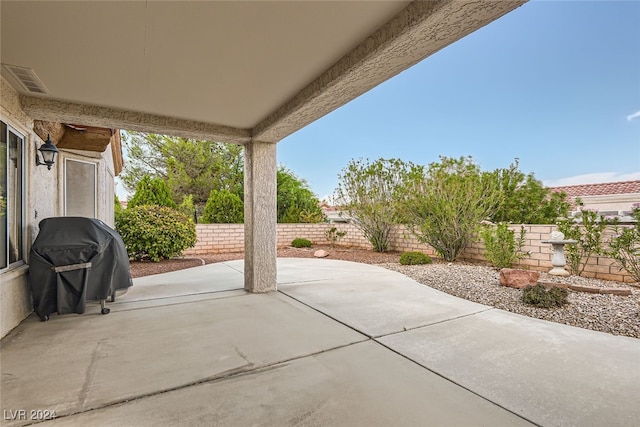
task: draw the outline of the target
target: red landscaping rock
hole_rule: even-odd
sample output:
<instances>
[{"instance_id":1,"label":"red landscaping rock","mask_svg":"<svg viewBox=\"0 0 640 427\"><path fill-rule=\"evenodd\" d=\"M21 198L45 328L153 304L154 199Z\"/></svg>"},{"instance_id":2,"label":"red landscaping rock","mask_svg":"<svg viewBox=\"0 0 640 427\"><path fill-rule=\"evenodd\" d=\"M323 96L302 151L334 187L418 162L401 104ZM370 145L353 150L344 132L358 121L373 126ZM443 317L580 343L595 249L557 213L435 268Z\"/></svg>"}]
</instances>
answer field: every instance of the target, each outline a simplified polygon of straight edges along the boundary
<instances>
[{"instance_id":1,"label":"red landscaping rock","mask_svg":"<svg viewBox=\"0 0 640 427\"><path fill-rule=\"evenodd\" d=\"M591 293L600 293L600 288L591 286L577 285L570 285L569 288L570 289L574 291L580 292Z\"/></svg>"},{"instance_id":2,"label":"red landscaping rock","mask_svg":"<svg viewBox=\"0 0 640 427\"><path fill-rule=\"evenodd\" d=\"M322 250L315 251L314 254L315 257L322 258L326 257L330 254L329 253L321 249Z\"/></svg>"},{"instance_id":3,"label":"red landscaping rock","mask_svg":"<svg viewBox=\"0 0 640 427\"><path fill-rule=\"evenodd\" d=\"M539 272L526 270L505 268L500 271L500 285L521 289L527 286L532 286L536 284L539 278L540 274Z\"/></svg>"},{"instance_id":4,"label":"red landscaping rock","mask_svg":"<svg viewBox=\"0 0 640 427\"><path fill-rule=\"evenodd\" d=\"M600 288L600 293L603 294L608 294L624 296L628 296L632 294L632 293L631 289L625 288Z\"/></svg>"},{"instance_id":5,"label":"red landscaping rock","mask_svg":"<svg viewBox=\"0 0 640 427\"><path fill-rule=\"evenodd\" d=\"M536 283L543 285L547 290L552 288L555 287L562 288L566 289L569 288L569 284L564 283L548 282L543 281L539 281Z\"/></svg>"}]
</instances>

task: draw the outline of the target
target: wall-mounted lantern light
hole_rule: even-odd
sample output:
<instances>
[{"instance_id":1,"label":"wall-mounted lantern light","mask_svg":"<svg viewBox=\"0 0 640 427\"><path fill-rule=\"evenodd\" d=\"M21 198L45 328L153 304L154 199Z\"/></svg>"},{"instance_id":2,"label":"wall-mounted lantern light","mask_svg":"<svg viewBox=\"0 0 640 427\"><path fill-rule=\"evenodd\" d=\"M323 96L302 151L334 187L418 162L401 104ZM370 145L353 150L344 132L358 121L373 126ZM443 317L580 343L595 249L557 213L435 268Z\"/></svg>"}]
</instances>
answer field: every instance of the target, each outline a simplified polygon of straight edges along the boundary
<instances>
[{"instance_id":1,"label":"wall-mounted lantern light","mask_svg":"<svg viewBox=\"0 0 640 427\"><path fill-rule=\"evenodd\" d=\"M39 156L36 151L36 165L46 165L49 171L55 162L56 155L58 154L58 150L56 146L55 146L50 139L50 135L48 133L47 139L41 147L37 150L41 152L43 161L41 161Z\"/></svg>"}]
</instances>

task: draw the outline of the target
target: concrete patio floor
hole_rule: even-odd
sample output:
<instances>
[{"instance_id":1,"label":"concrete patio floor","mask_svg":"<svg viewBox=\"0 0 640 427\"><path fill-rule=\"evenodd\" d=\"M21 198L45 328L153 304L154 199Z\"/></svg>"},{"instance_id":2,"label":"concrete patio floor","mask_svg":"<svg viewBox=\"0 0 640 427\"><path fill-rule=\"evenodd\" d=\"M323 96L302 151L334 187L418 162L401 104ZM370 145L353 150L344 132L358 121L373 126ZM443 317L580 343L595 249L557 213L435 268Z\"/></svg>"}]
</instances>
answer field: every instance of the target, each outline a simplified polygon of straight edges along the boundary
<instances>
[{"instance_id":1,"label":"concrete patio floor","mask_svg":"<svg viewBox=\"0 0 640 427\"><path fill-rule=\"evenodd\" d=\"M520 316L443 294L395 272L374 266L326 259L278 259L279 293L249 295L243 291L242 261L232 261L135 279L133 289L110 306L111 314L102 316L98 304L91 304L84 315L55 316L42 324L34 314L2 340L0 353L2 425L29 425L55 412L56 418L40 425L100 426L217 425L358 425L509 426L526 425L633 426L640 422L640 340L615 336Z\"/></svg>"}]
</instances>

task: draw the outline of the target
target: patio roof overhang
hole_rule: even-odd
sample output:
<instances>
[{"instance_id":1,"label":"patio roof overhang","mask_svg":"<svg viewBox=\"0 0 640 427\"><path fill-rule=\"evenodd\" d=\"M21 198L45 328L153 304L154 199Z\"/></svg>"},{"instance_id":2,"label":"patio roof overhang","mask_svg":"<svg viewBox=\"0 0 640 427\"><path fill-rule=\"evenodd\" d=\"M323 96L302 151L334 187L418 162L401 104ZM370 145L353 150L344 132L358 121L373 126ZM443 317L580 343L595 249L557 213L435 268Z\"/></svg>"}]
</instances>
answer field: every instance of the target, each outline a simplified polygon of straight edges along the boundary
<instances>
[{"instance_id":1,"label":"patio roof overhang","mask_svg":"<svg viewBox=\"0 0 640 427\"><path fill-rule=\"evenodd\" d=\"M119 2L1 1L1 74L18 90L22 109L35 120L142 131L245 145L245 281L248 291L275 290L276 278L275 170L277 142L443 48L522 5L526 0L341 1L223 2L139 1ZM7 65L15 67L32 82L22 85Z\"/></svg>"},{"instance_id":2,"label":"patio roof overhang","mask_svg":"<svg viewBox=\"0 0 640 427\"><path fill-rule=\"evenodd\" d=\"M27 113L39 120L155 132L244 144L251 139L275 143L437 51L516 8L527 0L502 1L438 0L434 1L390 1L326 2L322 1L234 2L131 1L127 2L3 1L1 5L1 63L32 69L45 86L46 93L30 93L3 66L2 73L21 94L21 103Z\"/></svg>"}]
</instances>

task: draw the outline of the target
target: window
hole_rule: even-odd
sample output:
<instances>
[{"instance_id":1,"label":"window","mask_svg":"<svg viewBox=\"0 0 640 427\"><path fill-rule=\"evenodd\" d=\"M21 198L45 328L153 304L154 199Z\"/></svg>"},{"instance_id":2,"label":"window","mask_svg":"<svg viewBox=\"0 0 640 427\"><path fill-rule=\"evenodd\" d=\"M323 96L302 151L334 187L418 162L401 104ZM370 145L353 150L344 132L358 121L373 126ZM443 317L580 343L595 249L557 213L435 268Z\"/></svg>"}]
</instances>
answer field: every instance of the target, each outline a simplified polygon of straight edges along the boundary
<instances>
[{"instance_id":1,"label":"window","mask_svg":"<svg viewBox=\"0 0 640 427\"><path fill-rule=\"evenodd\" d=\"M0 121L0 247L0 269L5 269L24 260L24 208L23 204L24 166L24 137L5 123Z\"/></svg>"},{"instance_id":2,"label":"window","mask_svg":"<svg viewBox=\"0 0 640 427\"><path fill-rule=\"evenodd\" d=\"M77 216L95 218L96 216L97 191L96 182L96 164L67 158L65 161L65 216Z\"/></svg>"}]
</instances>

